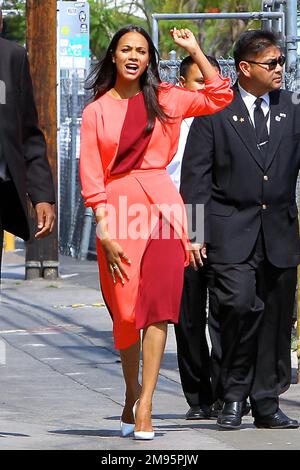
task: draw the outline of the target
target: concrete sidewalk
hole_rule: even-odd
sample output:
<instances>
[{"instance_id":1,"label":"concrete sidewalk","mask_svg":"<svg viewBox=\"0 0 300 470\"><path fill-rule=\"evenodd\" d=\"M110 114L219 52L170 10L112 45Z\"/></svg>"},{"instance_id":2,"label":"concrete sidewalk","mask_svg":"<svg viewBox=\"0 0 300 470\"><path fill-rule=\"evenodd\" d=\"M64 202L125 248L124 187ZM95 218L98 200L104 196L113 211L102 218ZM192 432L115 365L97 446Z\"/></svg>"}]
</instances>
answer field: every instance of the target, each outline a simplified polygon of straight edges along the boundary
<instances>
[{"instance_id":1,"label":"concrete sidewalk","mask_svg":"<svg viewBox=\"0 0 300 470\"><path fill-rule=\"evenodd\" d=\"M196 421L185 421L184 416L187 406L182 394L178 372L173 327L169 326L169 336L154 402L154 423L156 434L154 441L144 442L128 438L121 438L119 434L119 418L121 413L124 393L120 360L113 347L110 318L103 303L98 287L98 269L95 261L80 262L68 257L61 257L61 278L56 281L37 280L24 282L24 256L21 252L4 254L0 326L0 449L85 449L106 450L169 449L179 450L271 449L300 450L300 430L258 430L254 428L251 417L245 417L241 431L219 431L214 420ZM294 384L281 398L282 409L289 415L300 420L300 386Z\"/></svg>"}]
</instances>

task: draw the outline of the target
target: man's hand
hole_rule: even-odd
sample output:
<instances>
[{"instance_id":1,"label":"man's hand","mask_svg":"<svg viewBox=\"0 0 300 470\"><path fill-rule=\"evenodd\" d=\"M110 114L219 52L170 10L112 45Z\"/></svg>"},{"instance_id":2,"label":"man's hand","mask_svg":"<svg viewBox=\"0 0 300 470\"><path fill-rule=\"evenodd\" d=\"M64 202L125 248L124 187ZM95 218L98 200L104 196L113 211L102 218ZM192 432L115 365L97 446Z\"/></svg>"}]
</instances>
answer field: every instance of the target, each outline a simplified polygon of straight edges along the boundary
<instances>
[{"instance_id":1,"label":"man's hand","mask_svg":"<svg viewBox=\"0 0 300 470\"><path fill-rule=\"evenodd\" d=\"M203 266L203 259L207 259L206 248L206 244L204 243L203 245L199 244L191 244L190 259L190 264L197 272L198 268Z\"/></svg>"},{"instance_id":2,"label":"man's hand","mask_svg":"<svg viewBox=\"0 0 300 470\"><path fill-rule=\"evenodd\" d=\"M37 220L37 224L38 230L35 234L35 239L40 239L45 237L51 233L54 227L55 219L55 205L46 202L36 203L35 208Z\"/></svg>"}]
</instances>

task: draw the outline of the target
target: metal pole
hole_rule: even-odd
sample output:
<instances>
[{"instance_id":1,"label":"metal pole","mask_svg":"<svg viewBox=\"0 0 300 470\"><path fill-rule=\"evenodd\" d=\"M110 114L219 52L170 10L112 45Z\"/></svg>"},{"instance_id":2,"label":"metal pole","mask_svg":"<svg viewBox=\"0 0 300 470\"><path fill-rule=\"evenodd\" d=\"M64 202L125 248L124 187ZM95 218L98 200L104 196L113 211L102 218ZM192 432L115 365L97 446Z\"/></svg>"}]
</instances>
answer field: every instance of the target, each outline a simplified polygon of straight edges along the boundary
<instances>
[{"instance_id":1,"label":"metal pole","mask_svg":"<svg viewBox=\"0 0 300 470\"><path fill-rule=\"evenodd\" d=\"M272 10L272 1L270 6L269 3L271 3L263 0L262 3L261 10L265 12L271 12ZM267 20L262 22L262 29L266 31L271 31L272 29L272 22L271 20Z\"/></svg>"},{"instance_id":2,"label":"metal pole","mask_svg":"<svg viewBox=\"0 0 300 470\"><path fill-rule=\"evenodd\" d=\"M91 233L92 224L93 218L93 210L89 207L85 209L83 228L82 232L82 236L80 245L79 258L81 260L86 260L88 252Z\"/></svg>"},{"instance_id":3,"label":"metal pole","mask_svg":"<svg viewBox=\"0 0 300 470\"><path fill-rule=\"evenodd\" d=\"M278 5L280 4L285 5L288 0L267 0L262 2L264 5L272 8L274 4L278 4Z\"/></svg>"},{"instance_id":4,"label":"metal pole","mask_svg":"<svg viewBox=\"0 0 300 470\"><path fill-rule=\"evenodd\" d=\"M169 52L170 69L170 73L169 76L170 80L173 84L177 84L178 82L178 68L176 60L176 52L177 51L173 50Z\"/></svg>"},{"instance_id":5,"label":"metal pole","mask_svg":"<svg viewBox=\"0 0 300 470\"><path fill-rule=\"evenodd\" d=\"M78 117L78 75L76 70L72 76L72 82L71 111L71 170L70 193L70 206L71 220L75 215L76 193L77 183L76 185L77 165L77 157L76 153L77 149L77 131L78 125L77 121ZM72 225L72 220L70 222Z\"/></svg>"},{"instance_id":6,"label":"metal pole","mask_svg":"<svg viewBox=\"0 0 300 470\"><path fill-rule=\"evenodd\" d=\"M155 15L152 15L153 17L152 35L152 37L154 44L156 48L157 49L158 49L159 37L158 21L155 17Z\"/></svg>"},{"instance_id":7,"label":"metal pole","mask_svg":"<svg viewBox=\"0 0 300 470\"><path fill-rule=\"evenodd\" d=\"M171 20L184 19L188 20L209 19L242 19L261 20L259 21L270 19L275 20L276 18L279 22L280 18L283 25L284 23L284 12L277 12L262 11L258 12L253 12L231 13L190 13L168 14L152 14L153 23L153 27L152 38L156 48L158 49L159 35L158 24L158 20Z\"/></svg>"},{"instance_id":8,"label":"metal pole","mask_svg":"<svg viewBox=\"0 0 300 470\"><path fill-rule=\"evenodd\" d=\"M196 19L258 19L256 20L282 18L283 13L279 12L261 12L252 12L230 13L190 13L168 14L153 14L152 17L158 20L184 19L189 19L187 20Z\"/></svg>"},{"instance_id":9,"label":"metal pole","mask_svg":"<svg viewBox=\"0 0 300 470\"><path fill-rule=\"evenodd\" d=\"M297 65L297 0L288 0L286 3L286 33L287 55L287 60L286 71L289 73L296 71Z\"/></svg>"},{"instance_id":10,"label":"metal pole","mask_svg":"<svg viewBox=\"0 0 300 470\"><path fill-rule=\"evenodd\" d=\"M284 33L282 29L283 25L281 20L277 19L273 19L271 22L272 26L271 29L275 34L279 35ZM276 1L274 2L273 3L273 10L271 11L278 12L282 12L283 10L283 5Z\"/></svg>"}]
</instances>

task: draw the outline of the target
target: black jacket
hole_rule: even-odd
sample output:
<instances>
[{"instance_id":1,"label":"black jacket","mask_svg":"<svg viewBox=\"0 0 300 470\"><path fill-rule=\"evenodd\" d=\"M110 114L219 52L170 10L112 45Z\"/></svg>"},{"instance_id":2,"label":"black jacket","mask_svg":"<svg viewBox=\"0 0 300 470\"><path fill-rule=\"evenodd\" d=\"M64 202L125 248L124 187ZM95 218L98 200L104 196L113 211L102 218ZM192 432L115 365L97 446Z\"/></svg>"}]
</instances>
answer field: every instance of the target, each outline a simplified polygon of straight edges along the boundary
<instances>
[{"instance_id":1,"label":"black jacket","mask_svg":"<svg viewBox=\"0 0 300 470\"><path fill-rule=\"evenodd\" d=\"M46 146L44 136L38 126L38 118L35 105L27 55L25 49L12 42L0 38L0 79L5 87L6 103L0 105L0 144L2 157L6 160L10 176L14 185L14 190L9 193L7 201L1 201L2 220L3 228L27 240L29 236L29 229L27 217L27 193L33 205L39 202L55 203L55 198L53 182L50 168L46 154Z\"/></svg>"},{"instance_id":2,"label":"black jacket","mask_svg":"<svg viewBox=\"0 0 300 470\"><path fill-rule=\"evenodd\" d=\"M183 159L181 179L181 193L185 203L205 205L205 240L208 244L209 260L214 263L240 263L246 260L253 248L261 226L263 231L268 259L274 265L281 268L296 266L299 262L299 244L298 213L295 198L295 191L300 162L300 106L292 102L292 93L283 90L270 92L270 133L267 157L263 158L256 144L255 131L249 119L248 112L238 90L235 88L235 98L229 106L215 115L195 118L190 130Z\"/></svg>"}]
</instances>

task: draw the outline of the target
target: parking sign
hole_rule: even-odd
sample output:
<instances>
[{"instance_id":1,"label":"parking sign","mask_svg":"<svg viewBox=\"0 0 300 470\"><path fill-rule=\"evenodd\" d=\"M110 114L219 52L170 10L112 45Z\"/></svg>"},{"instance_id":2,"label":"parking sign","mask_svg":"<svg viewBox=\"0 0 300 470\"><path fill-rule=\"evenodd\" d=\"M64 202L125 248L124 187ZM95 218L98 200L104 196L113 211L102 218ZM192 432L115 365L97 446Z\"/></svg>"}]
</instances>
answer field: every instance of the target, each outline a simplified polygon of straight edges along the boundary
<instances>
[{"instance_id":1,"label":"parking sign","mask_svg":"<svg viewBox=\"0 0 300 470\"><path fill-rule=\"evenodd\" d=\"M69 1L58 1L58 44L60 67L62 69L84 69L88 68L89 60L89 2Z\"/></svg>"}]
</instances>

